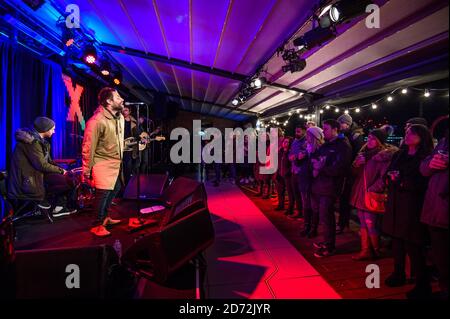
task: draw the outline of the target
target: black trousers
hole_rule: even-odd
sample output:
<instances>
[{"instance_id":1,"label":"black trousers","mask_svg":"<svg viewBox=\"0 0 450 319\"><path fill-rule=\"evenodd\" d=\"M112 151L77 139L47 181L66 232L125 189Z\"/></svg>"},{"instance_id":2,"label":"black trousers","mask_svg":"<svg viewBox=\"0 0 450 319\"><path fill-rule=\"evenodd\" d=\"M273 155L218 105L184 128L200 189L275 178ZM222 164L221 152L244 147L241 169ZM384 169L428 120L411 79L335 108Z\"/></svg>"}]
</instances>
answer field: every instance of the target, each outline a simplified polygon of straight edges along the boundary
<instances>
[{"instance_id":1,"label":"black trousers","mask_svg":"<svg viewBox=\"0 0 450 319\"><path fill-rule=\"evenodd\" d=\"M49 174L44 174L44 182L46 190L46 200L51 201L54 206L61 206L68 207L72 208L76 206L75 191L76 181L75 177L70 174L65 175L53 173Z\"/></svg>"},{"instance_id":2,"label":"black trousers","mask_svg":"<svg viewBox=\"0 0 450 319\"><path fill-rule=\"evenodd\" d=\"M336 198L332 196L326 196L315 194L311 194L311 201L312 211L313 216L319 216L320 220L324 226L323 233L323 242L328 248L333 249L335 248L336 234L336 226L334 210L334 206Z\"/></svg>"},{"instance_id":3,"label":"black trousers","mask_svg":"<svg viewBox=\"0 0 450 319\"><path fill-rule=\"evenodd\" d=\"M392 238L392 247L394 258L394 273L400 276L406 276L405 273L406 255L408 255L410 259L411 267L414 270L416 278L416 286L425 287L430 285L430 280L426 270L426 254L424 246L420 244L411 242L398 238Z\"/></svg>"},{"instance_id":4,"label":"black trousers","mask_svg":"<svg viewBox=\"0 0 450 319\"><path fill-rule=\"evenodd\" d=\"M431 239L431 246L434 263L435 263L438 269L439 273L439 285L442 291L448 291L448 285L449 263L449 230L441 228L434 227L428 226Z\"/></svg>"},{"instance_id":5,"label":"black trousers","mask_svg":"<svg viewBox=\"0 0 450 319\"><path fill-rule=\"evenodd\" d=\"M93 205L94 209L97 213L97 217L92 226L97 226L102 225L104 221L107 216L109 207L110 207L112 201L116 196L120 190L122 185L120 178L118 178L116 182L113 190L108 190L96 189L95 197Z\"/></svg>"},{"instance_id":6,"label":"black trousers","mask_svg":"<svg viewBox=\"0 0 450 319\"><path fill-rule=\"evenodd\" d=\"M353 184L353 181L349 180L347 180L344 185L342 193L339 200L339 214L338 225L342 228L348 228L350 220L351 212L352 206L351 208L350 202L351 192Z\"/></svg>"},{"instance_id":7,"label":"black trousers","mask_svg":"<svg viewBox=\"0 0 450 319\"><path fill-rule=\"evenodd\" d=\"M300 187L300 180L301 178L299 174L293 174L291 178L291 183L293 191L295 203L296 203L296 207L298 211L299 214L302 214L303 209L302 205L302 201Z\"/></svg>"}]
</instances>

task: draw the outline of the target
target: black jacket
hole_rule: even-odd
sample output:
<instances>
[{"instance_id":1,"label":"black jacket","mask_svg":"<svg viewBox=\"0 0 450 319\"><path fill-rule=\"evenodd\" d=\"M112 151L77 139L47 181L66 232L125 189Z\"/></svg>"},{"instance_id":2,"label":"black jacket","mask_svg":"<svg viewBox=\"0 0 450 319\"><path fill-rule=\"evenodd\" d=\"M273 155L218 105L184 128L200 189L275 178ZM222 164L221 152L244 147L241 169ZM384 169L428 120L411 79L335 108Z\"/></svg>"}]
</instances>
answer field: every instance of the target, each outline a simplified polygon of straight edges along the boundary
<instances>
[{"instance_id":1,"label":"black jacket","mask_svg":"<svg viewBox=\"0 0 450 319\"><path fill-rule=\"evenodd\" d=\"M27 129L20 129L16 131L15 136L17 142L12 156L8 182L8 197L18 199L28 199L41 200L45 198L44 178L44 174L53 173L63 174L64 170L56 165L53 161L50 154L50 144L39 136L37 132Z\"/></svg>"},{"instance_id":2,"label":"black jacket","mask_svg":"<svg viewBox=\"0 0 450 319\"><path fill-rule=\"evenodd\" d=\"M352 123L348 130L342 131L342 133L348 140L349 141L352 148L352 161L354 160L361 149L365 143L364 138L364 130L355 123Z\"/></svg>"},{"instance_id":3,"label":"black jacket","mask_svg":"<svg viewBox=\"0 0 450 319\"><path fill-rule=\"evenodd\" d=\"M388 198L386 204L386 212L383 219L383 231L393 237L398 238L412 242L422 243L425 238L425 227L420 221L424 198L427 187L428 179L420 174L420 165L423 159L419 155L410 156L404 148L394 154L390 165L387 171L396 170L400 171L400 177L398 181L393 182L388 178L385 179L388 185Z\"/></svg>"},{"instance_id":4,"label":"black jacket","mask_svg":"<svg viewBox=\"0 0 450 319\"><path fill-rule=\"evenodd\" d=\"M341 194L345 177L349 174L352 162L352 149L347 138L343 137L337 137L337 138L324 144L313 154L311 159L317 159L324 156L326 157L325 165L318 173L317 177L313 178L311 191L315 194L325 196L338 196Z\"/></svg>"},{"instance_id":5,"label":"black jacket","mask_svg":"<svg viewBox=\"0 0 450 319\"><path fill-rule=\"evenodd\" d=\"M447 138L443 138L439 143L431 155L429 156L421 163L420 170L423 176L430 177L421 216L422 223L435 227L446 229L448 229L449 223L449 169L439 170L429 168L429 164L434 155L440 150L448 151L449 147L449 142Z\"/></svg>"}]
</instances>

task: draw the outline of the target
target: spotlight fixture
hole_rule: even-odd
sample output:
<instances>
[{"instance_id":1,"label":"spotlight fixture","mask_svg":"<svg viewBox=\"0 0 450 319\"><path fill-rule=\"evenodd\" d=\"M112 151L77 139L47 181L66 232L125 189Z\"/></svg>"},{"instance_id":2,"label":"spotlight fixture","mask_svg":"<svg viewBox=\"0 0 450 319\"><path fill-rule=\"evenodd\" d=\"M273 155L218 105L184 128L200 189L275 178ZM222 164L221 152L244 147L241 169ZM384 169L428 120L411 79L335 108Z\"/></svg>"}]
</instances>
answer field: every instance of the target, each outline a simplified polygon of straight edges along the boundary
<instances>
[{"instance_id":1,"label":"spotlight fixture","mask_svg":"<svg viewBox=\"0 0 450 319\"><path fill-rule=\"evenodd\" d=\"M365 14L367 6L373 3L372 1L368 0L342 0L332 5L328 12L330 18L333 23L341 23L346 22L358 16Z\"/></svg>"},{"instance_id":2,"label":"spotlight fixture","mask_svg":"<svg viewBox=\"0 0 450 319\"><path fill-rule=\"evenodd\" d=\"M289 72L293 73L302 71L306 66L306 60L304 59L299 59L295 61L291 61L289 64L282 66L282 71L285 73Z\"/></svg>"},{"instance_id":3,"label":"spotlight fixture","mask_svg":"<svg viewBox=\"0 0 450 319\"><path fill-rule=\"evenodd\" d=\"M294 40L293 43L299 50L308 50L321 45L331 39L336 37L335 32L330 28L316 28L307 32L302 36Z\"/></svg>"},{"instance_id":4,"label":"spotlight fixture","mask_svg":"<svg viewBox=\"0 0 450 319\"><path fill-rule=\"evenodd\" d=\"M110 75L111 71L111 65L108 60L103 60L101 63L100 69L100 73L105 76L106 76Z\"/></svg>"},{"instance_id":5,"label":"spotlight fixture","mask_svg":"<svg viewBox=\"0 0 450 319\"><path fill-rule=\"evenodd\" d=\"M431 94L429 90L425 90L424 97L428 98L429 96L430 98Z\"/></svg>"},{"instance_id":6,"label":"spotlight fixture","mask_svg":"<svg viewBox=\"0 0 450 319\"><path fill-rule=\"evenodd\" d=\"M93 64L96 62L97 58L97 52L94 46L93 45L89 45L87 46L86 46L83 52L83 60L88 64Z\"/></svg>"},{"instance_id":7,"label":"spotlight fixture","mask_svg":"<svg viewBox=\"0 0 450 319\"><path fill-rule=\"evenodd\" d=\"M388 102L392 102L393 101L393 97L392 96L388 96L387 99Z\"/></svg>"},{"instance_id":8,"label":"spotlight fixture","mask_svg":"<svg viewBox=\"0 0 450 319\"><path fill-rule=\"evenodd\" d=\"M116 85L120 85L122 82L122 73L120 70L116 72L115 73L113 77L113 83Z\"/></svg>"},{"instance_id":9,"label":"spotlight fixture","mask_svg":"<svg viewBox=\"0 0 450 319\"><path fill-rule=\"evenodd\" d=\"M263 84L267 83L266 82L266 79L263 77L257 77L250 82L250 86L255 89L259 89L262 88Z\"/></svg>"},{"instance_id":10,"label":"spotlight fixture","mask_svg":"<svg viewBox=\"0 0 450 319\"><path fill-rule=\"evenodd\" d=\"M403 94L407 94L408 93L408 89L404 88L405 89L402 89L401 93Z\"/></svg>"}]
</instances>

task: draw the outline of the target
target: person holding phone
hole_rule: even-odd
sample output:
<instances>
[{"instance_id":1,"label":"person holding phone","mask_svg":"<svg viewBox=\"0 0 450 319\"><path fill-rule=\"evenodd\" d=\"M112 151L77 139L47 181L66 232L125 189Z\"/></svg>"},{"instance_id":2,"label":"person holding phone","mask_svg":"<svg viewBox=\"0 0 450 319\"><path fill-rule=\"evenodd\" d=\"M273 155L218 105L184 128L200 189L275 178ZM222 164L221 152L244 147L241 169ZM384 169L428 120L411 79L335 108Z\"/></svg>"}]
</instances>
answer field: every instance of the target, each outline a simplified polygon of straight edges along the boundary
<instances>
[{"instance_id":1,"label":"person holding phone","mask_svg":"<svg viewBox=\"0 0 450 319\"><path fill-rule=\"evenodd\" d=\"M431 294L431 285L426 270L425 240L426 236L426 229L420 220L428 179L421 174L419 169L422 161L433 151L433 143L431 134L426 126L418 124L414 124L407 129L403 146L395 153L388 169L387 178L388 195L386 205L386 212L383 219L383 231L392 237L392 243L394 259L394 271L385 281L386 285L390 287L403 286L406 282L405 263L407 254L411 262L411 268L415 271L416 281L414 289L407 293L408 299L425 298Z\"/></svg>"}]
</instances>

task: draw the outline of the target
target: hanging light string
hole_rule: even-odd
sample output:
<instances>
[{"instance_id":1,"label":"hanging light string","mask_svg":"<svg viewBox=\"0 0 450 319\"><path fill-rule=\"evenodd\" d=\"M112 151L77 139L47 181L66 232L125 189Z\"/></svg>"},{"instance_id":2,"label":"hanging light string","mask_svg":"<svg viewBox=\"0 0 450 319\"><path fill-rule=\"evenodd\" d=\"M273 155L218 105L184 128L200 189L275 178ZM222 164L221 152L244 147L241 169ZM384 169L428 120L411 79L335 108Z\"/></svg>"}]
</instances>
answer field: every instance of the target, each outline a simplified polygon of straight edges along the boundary
<instances>
[{"instance_id":1,"label":"hanging light string","mask_svg":"<svg viewBox=\"0 0 450 319\"><path fill-rule=\"evenodd\" d=\"M355 113L359 113L365 108L370 107L374 110L378 109L380 101L394 102L394 96L399 90L402 95L407 95L411 91L421 92L423 97L427 98L431 97L433 92L447 92L450 90L448 88L440 89L424 89L413 87L400 87L393 90L386 95L378 99L366 104L349 108L341 108L343 107L331 104L326 104L320 108L319 113L322 114L327 110L331 110L333 107L335 113L341 113L344 109L343 113L347 114L351 111ZM298 108L296 111L292 111L288 112L288 119L284 121L280 122L277 119L277 117L283 117L286 115L281 114L273 116L271 120L266 123L261 121L261 127L266 128L273 126L286 126L292 118L293 116L298 115L300 119L311 120L315 120L316 116L314 113L310 114L300 114L300 110ZM446 96L448 97L448 93Z\"/></svg>"},{"instance_id":2,"label":"hanging light string","mask_svg":"<svg viewBox=\"0 0 450 319\"><path fill-rule=\"evenodd\" d=\"M378 109L380 101L394 102L394 96L399 90L402 95L407 95L411 91L422 92L423 97L427 98L431 97L433 92L448 92L450 89L424 89L413 87L400 87L393 90L388 94L378 99L366 104L358 106L347 108L344 109L344 113L348 114L350 111L354 111L356 113L360 113L362 109L369 107L373 109ZM321 110L327 109L334 108L336 113L340 112L339 106L334 105L330 104L326 104Z\"/></svg>"}]
</instances>

